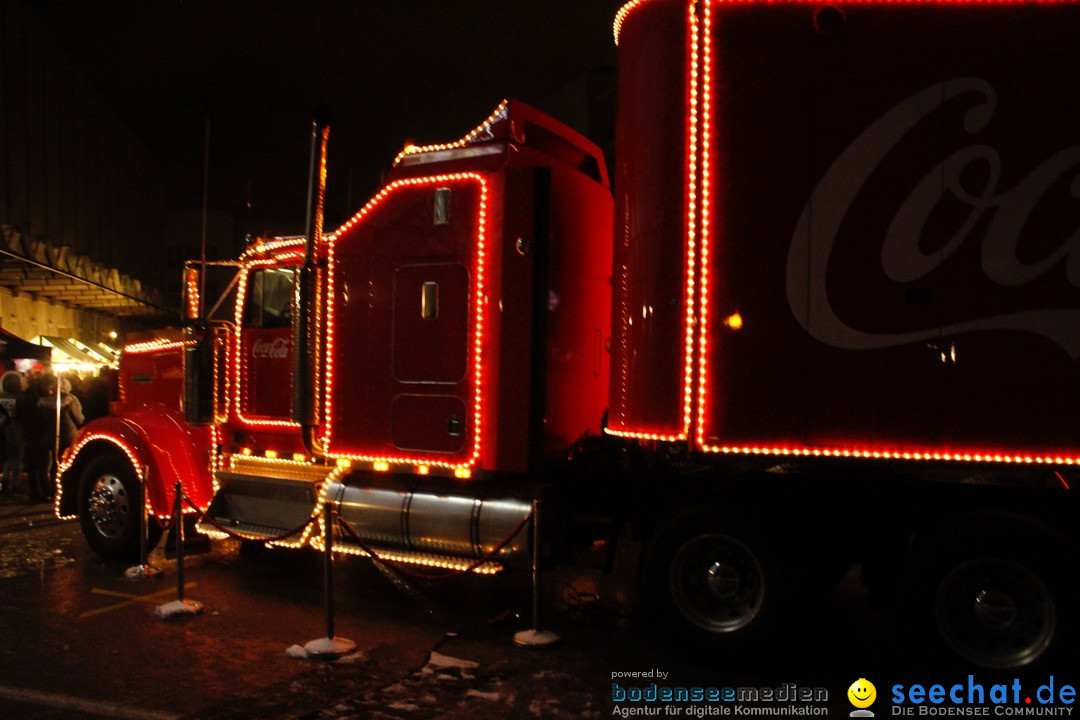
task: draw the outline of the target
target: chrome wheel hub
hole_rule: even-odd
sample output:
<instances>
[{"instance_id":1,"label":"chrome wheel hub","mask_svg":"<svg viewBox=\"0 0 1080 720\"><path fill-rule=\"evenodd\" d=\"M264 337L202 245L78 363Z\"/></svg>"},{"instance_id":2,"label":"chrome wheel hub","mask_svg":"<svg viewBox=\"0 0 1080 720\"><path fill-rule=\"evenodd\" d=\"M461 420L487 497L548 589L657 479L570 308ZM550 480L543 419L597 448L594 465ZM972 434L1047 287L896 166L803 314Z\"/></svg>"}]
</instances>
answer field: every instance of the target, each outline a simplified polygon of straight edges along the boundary
<instances>
[{"instance_id":1,"label":"chrome wheel hub","mask_svg":"<svg viewBox=\"0 0 1080 720\"><path fill-rule=\"evenodd\" d=\"M939 588L936 606L936 619L944 639L960 656L982 666L1001 669L1019 667L1031 663L1044 653L1054 638L1057 627L1057 611L1051 592L1041 578L1020 563L1001 558L985 558L960 563L943 580Z\"/></svg>"},{"instance_id":2,"label":"chrome wheel hub","mask_svg":"<svg viewBox=\"0 0 1080 720\"><path fill-rule=\"evenodd\" d=\"M765 577L760 563L754 553L738 540L722 534L704 534L691 539L682 546L673 559L670 572L670 588L673 602L686 619L694 625L707 631L717 633L734 632L747 626L756 618L763 604L765 592Z\"/></svg>"},{"instance_id":3,"label":"chrome wheel hub","mask_svg":"<svg viewBox=\"0 0 1080 720\"><path fill-rule=\"evenodd\" d=\"M130 502L125 486L116 476L105 475L97 479L90 491L88 501L88 514L95 528L102 536L110 538L119 536L130 522L131 512Z\"/></svg>"}]
</instances>

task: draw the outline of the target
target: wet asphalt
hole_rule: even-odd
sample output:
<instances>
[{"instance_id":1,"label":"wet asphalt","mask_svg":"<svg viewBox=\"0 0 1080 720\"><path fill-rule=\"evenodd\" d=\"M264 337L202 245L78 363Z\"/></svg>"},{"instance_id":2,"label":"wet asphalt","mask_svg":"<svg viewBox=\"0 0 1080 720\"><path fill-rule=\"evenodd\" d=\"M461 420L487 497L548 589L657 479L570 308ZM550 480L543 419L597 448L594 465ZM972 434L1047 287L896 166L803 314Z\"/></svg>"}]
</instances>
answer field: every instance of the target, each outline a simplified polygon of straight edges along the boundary
<instances>
[{"instance_id":1,"label":"wet asphalt","mask_svg":"<svg viewBox=\"0 0 1080 720\"><path fill-rule=\"evenodd\" d=\"M236 541L214 541L209 553L186 558L184 598L203 605L197 615L162 618L155 611L178 598L176 563L159 548L149 557L159 576L130 580L126 565L100 560L84 544L77 521L57 521L48 505L30 505L23 496L0 498L0 718L180 720L298 719L473 720L500 718L574 719L615 717L626 706L613 701L613 685L712 687L808 687L828 689L829 701L818 705L826 717L848 717L846 689L856 678L878 678L879 692L898 678L916 677L938 682L937 658L921 656L893 615L871 608L855 575L822 600L808 600L802 620L764 654L692 657L657 634L636 605L632 568L634 545L623 545L614 575L603 575L587 552L576 564L544 574L540 629L558 634L560 642L544 649L522 649L513 642L515 634L531 627L531 585L528 571L423 583L389 576L364 559L340 556L334 561L334 635L354 641L356 649L331 662L304 657L302 645L328 636L322 557L313 551L243 547ZM706 703L673 707L666 717L705 717L732 707ZM1080 680L1073 669L1057 668L1057 676Z\"/></svg>"}]
</instances>

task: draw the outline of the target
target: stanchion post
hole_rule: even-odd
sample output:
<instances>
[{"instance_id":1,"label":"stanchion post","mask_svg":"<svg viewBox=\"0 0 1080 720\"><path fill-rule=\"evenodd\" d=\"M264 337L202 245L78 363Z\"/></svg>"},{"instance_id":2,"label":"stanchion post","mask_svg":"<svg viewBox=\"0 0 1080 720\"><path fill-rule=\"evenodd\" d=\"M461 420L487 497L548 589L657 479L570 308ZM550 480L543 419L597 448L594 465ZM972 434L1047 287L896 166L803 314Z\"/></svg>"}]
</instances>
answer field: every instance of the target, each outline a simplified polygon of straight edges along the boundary
<instances>
[{"instance_id":1,"label":"stanchion post","mask_svg":"<svg viewBox=\"0 0 1080 720\"><path fill-rule=\"evenodd\" d=\"M176 481L174 488L173 524L175 536L177 572L177 600L157 607L154 613L159 617L170 617L178 615L190 615L202 613L203 605L196 601L185 599L183 513L183 491L181 481Z\"/></svg>"},{"instance_id":2,"label":"stanchion post","mask_svg":"<svg viewBox=\"0 0 1080 720\"><path fill-rule=\"evenodd\" d=\"M310 658L329 660L335 659L354 651L357 645L354 641L344 638L335 637L333 590L333 547L334 525L334 505L329 500L324 503L323 512L324 536L324 584L326 627L326 637L306 642L304 649Z\"/></svg>"},{"instance_id":3,"label":"stanchion post","mask_svg":"<svg viewBox=\"0 0 1080 720\"><path fill-rule=\"evenodd\" d=\"M324 523L324 544L326 548L324 555L324 584L326 627L326 638L334 638L334 608L333 585L333 512L331 503L327 501L324 505L323 519Z\"/></svg>"},{"instance_id":4,"label":"stanchion post","mask_svg":"<svg viewBox=\"0 0 1080 720\"><path fill-rule=\"evenodd\" d=\"M147 480L149 476L149 468L144 465L140 479L140 491L142 512L141 516L139 565L129 568L125 572L126 578L135 579L160 576L162 571L148 562L149 549L149 542L148 537L150 516L147 488Z\"/></svg>"},{"instance_id":5,"label":"stanchion post","mask_svg":"<svg viewBox=\"0 0 1080 720\"><path fill-rule=\"evenodd\" d=\"M182 505L182 482L176 481L174 488L174 507L173 511L175 539L176 565L177 585L178 583L177 598L181 602L185 601L184 576L184 539Z\"/></svg>"},{"instance_id":6,"label":"stanchion post","mask_svg":"<svg viewBox=\"0 0 1080 720\"><path fill-rule=\"evenodd\" d=\"M521 647L537 648L550 646L560 641L560 636L553 632L540 629L540 535L540 499L534 499L532 505L533 552L532 565L532 629L520 631L514 635L514 643Z\"/></svg>"}]
</instances>

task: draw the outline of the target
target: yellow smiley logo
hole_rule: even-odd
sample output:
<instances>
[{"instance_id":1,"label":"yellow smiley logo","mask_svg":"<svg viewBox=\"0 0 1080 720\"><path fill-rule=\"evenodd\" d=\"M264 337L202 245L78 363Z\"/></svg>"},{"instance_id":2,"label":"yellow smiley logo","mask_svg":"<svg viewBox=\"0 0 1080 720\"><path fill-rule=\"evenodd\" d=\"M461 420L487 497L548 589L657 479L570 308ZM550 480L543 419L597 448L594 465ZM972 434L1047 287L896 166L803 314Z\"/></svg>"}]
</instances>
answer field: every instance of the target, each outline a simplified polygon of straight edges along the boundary
<instances>
[{"instance_id":1,"label":"yellow smiley logo","mask_svg":"<svg viewBox=\"0 0 1080 720\"><path fill-rule=\"evenodd\" d=\"M850 686L847 693L849 700L854 707L862 709L868 707L873 704L876 698L876 689L874 685L864 678L860 678Z\"/></svg>"}]
</instances>

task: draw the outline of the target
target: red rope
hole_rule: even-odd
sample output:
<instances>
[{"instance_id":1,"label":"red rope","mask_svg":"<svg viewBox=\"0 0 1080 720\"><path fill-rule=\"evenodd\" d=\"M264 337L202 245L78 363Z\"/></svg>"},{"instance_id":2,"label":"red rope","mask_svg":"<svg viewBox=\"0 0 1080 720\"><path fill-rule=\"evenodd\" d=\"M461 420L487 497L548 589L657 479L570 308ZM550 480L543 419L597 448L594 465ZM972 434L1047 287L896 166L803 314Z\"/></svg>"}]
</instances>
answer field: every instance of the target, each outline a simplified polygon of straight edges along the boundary
<instances>
[{"instance_id":1,"label":"red rope","mask_svg":"<svg viewBox=\"0 0 1080 720\"><path fill-rule=\"evenodd\" d=\"M191 501L185 494L181 493L182 500L195 511L200 520L208 523L213 527L231 537L242 540L270 542L279 542L298 534L314 522L317 516L313 515L303 524L279 536L262 537L252 536L237 532L220 524L213 518L209 516Z\"/></svg>"},{"instance_id":2,"label":"red rope","mask_svg":"<svg viewBox=\"0 0 1080 720\"><path fill-rule=\"evenodd\" d=\"M518 535L532 517L531 513L523 518L511 532L491 551L483 557L474 561L464 568L437 575L432 575L411 572L401 567L402 562L388 560L379 556L374 550L367 546L345 519L335 512L336 519L362 551L371 556L374 560L388 564L392 564L396 567L396 571L414 579L434 581L444 580L463 575L490 561L496 555Z\"/></svg>"},{"instance_id":3,"label":"red rope","mask_svg":"<svg viewBox=\"0 0 1080 720\"><path fill-rule=\"evenodd\" d=\"M375 561L394 565L400 573L415 579L430 581L440 581L464 575L489 562L509 544L522 530L532 517L532 513L523 517L507 536L487 554L462 568L438 575L415 573L401 567L402 562L384 559L362 540L352 527L335 509L335 520L347 533L358 547ZM197 506L182 492L181 500L194 510L200 520L231 537L243 540L271 542L281 541L300 533L317 519L318 514L314 514L303 524L279 536L265 537L249 536L235 531L220 524Z\"/></svg>"}]
</instances>

